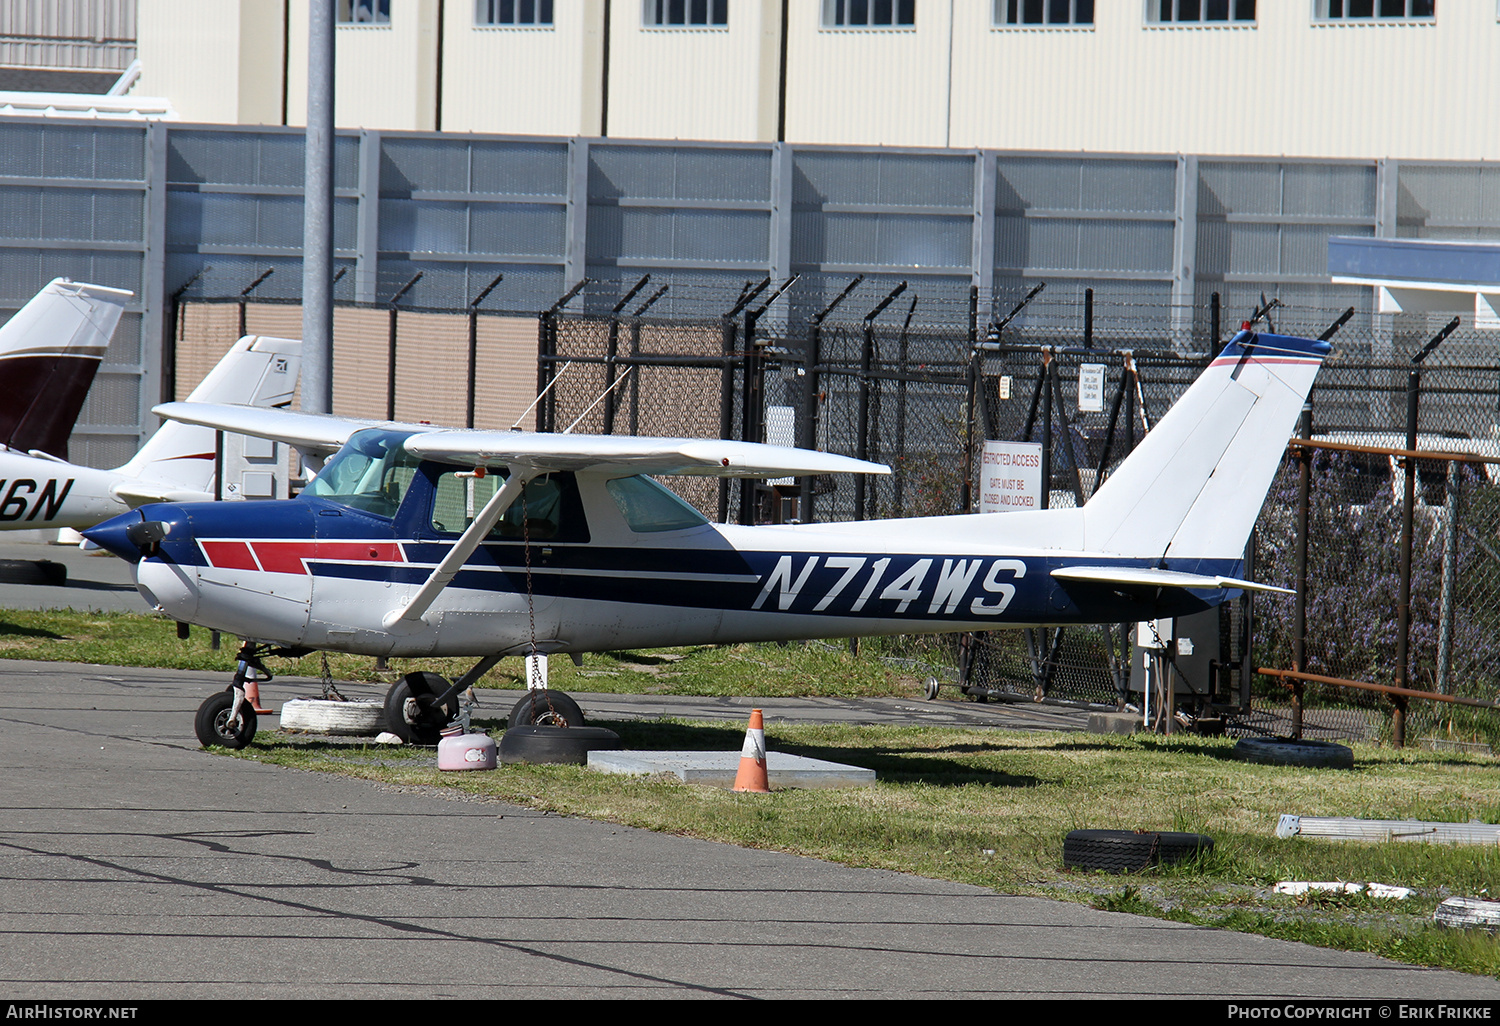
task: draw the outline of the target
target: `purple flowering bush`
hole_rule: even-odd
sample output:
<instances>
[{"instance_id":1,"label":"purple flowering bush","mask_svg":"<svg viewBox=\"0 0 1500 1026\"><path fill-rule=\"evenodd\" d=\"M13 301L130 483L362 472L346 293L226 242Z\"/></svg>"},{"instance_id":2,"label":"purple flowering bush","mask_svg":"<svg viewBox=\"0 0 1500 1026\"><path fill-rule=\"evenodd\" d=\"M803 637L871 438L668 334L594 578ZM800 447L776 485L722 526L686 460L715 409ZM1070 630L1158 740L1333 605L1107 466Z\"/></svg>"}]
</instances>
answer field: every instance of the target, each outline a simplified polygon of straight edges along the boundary
<instances>
[{"instance_id":1,"label":"purple flowering bush","mask_svg":"<svg viewBox=\"0 0 1500 1026\"><path fill-rule=\"evenodd\" d=\"M1313 460L1309 526L1307 640L1308 672L1389 685L1396 682L1401 511L1388 479L1373 481L1347 454L1319 452ZM1500 694L1500 563L1496 559L1496 490L1481 478L1470 478L1460 507L1449 692L1493 699ZM1418 507L1413 532L1409 687L1432 690L1437 687L1443 551L1447 533L1441 507ZM1277 479L1258 523L1258 574L1263 581L1292 589L1296 582L1297 464L1287 460ZM1256 666L1293 667L1294 596L1272 595L1257 597Z\"/></svg>"}]
</instances>

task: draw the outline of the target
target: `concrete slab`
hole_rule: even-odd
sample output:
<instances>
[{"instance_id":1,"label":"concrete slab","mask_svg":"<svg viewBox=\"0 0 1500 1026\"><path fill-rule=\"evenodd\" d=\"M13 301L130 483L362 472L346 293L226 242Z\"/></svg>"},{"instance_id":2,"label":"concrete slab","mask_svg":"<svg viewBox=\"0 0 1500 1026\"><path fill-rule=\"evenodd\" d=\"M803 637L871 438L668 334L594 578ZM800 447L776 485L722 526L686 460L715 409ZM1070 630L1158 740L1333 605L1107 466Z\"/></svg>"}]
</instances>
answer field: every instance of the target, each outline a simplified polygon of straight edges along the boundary
<instances>
[{"instance_id":1,"label":"concrete slab","mask_svg":"<svg viewBox=\"0 0 1500 1026\"><path fill-rule=\"evenodd\" d=\"M701 784L730 788L734 786L741 756L739 752L661 751L617 751L590 751L587 767L600 772L633 775L671 774L686 783ZM876 776L873 770L778 752L767 752L767 773L771 787L822 788L866 787L875 785Z\"/></svg>"},{"instance_id":2,"label":"concrete slab","mask_svg":"<svg viewBox=\"0 0 1500 1026\"><path fill-rule=\"evenodd\" d=\"M1143 729L1143 722L1141 714L1137 712L1089 712L1087 731L1092 733L1130 735Z\"/></svg>"}]
</instances>

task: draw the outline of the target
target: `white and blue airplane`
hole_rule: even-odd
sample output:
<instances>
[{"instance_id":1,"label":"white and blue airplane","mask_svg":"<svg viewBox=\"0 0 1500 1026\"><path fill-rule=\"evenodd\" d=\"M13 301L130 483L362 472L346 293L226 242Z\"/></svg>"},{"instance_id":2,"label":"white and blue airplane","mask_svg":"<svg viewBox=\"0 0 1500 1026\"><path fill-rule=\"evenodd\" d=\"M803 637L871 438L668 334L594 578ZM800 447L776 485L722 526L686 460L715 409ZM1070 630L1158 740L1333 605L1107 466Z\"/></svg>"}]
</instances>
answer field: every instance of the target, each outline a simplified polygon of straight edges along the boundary
<instances>
[{"instance_id":1,"label":"white and blue airplane","mask_svg":"<svg viewBox=\"0 0 1500 1026\"><path fill-rule=\"evenodd\" d=\"M285 441L313 456L336 452L297 499L267 502L151 504L85 532L87 538L133 562L138 589L152 606L175 619L234 633L244 641L234 682L200 707L196 730L203 744L246 745L257 726L244 686L265 656L331 650L381 656L475 656L480 662L455 683L429 673L411 673L393 685L385 703L389 728L405 738L430 742L457 710L457 695L504 656L672 646L1150 620L1197 611L1262 585L1243 579L1243 551L1328 343L1248 331L1239 333L1082 508L858 522L752 527L712 523L648 475L764 478L841 472L886 474L889 468L832 454L743 442L440 429L235 406L171 403L156 412L181 421ZM575 704L555 691L517 705L569 725L582 722Z\"/></svg>"}]
</instances>

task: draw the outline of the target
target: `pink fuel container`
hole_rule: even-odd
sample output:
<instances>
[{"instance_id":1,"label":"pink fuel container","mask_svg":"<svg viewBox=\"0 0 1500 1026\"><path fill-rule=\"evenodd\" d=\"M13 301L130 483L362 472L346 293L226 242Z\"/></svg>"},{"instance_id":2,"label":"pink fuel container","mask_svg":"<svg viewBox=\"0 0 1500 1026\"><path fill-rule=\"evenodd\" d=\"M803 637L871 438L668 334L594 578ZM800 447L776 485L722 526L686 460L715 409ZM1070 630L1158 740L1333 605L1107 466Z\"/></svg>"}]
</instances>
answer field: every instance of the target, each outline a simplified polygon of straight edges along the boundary
<instances>
[{"instance_id":1,"label":"pink fuel container","mask_svg":"<svg viewBox=\"0 0 1500 1026\"><path fill-rule=\"evenodd\" d=\"M445 771L482 770L494 770L497 763L495 741L486 734L463 733L461 727L453 726L444 730L438 746L438 769Z\"/></svg>"}]
</instances>

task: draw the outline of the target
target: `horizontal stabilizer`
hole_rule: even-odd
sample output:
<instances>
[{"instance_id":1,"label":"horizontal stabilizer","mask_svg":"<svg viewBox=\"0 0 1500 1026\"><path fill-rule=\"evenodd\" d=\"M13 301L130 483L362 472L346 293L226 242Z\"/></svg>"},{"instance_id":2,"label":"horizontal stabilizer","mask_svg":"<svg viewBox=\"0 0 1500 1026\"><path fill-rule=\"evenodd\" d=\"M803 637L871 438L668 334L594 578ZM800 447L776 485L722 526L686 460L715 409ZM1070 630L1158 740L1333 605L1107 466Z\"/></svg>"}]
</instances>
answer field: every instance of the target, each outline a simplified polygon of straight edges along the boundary
<instances>
[{"instance_id":1,"label":"horizontal stabilizer","mask_svg":"<svg viewBox=\"0 0 1500 1026\"><path fill-rule=\"evenodd\" d=\"M168 502L193 502L212 501L216 498L215 494L198 490L155 486L150 482L144 482L131 479L125 479L116 483L110 490L113 497L133 508L149 503Z\"/></svg>"},{"instance_id":2,"label":"horizontal stabilizer","mask_svg":"<svg viewBox=\"0 0 1500 1026\"><path fill-rule=\"evenodd\" d=\"M1230 589L1295 594L1292 590L1251 581L1223 576L1194 574L1176 571L1143 567L1101 566L1072 566L1054 569L1050 575L1056 579L1133 586L1162 587L1209 590Z\"/></svg>"},{"instance_id":3,"label":"horizontal stabilizer","mask_svg":"<svg viewBox=\"0 0 1500 1026\"><path fill-rule=\"evenodd\" d=\"M486 431L436 431L409 438L404 447L416 455L444 462L495 467L523 464L541 471L583 471L620 475L652 474L755 478L768 478L839 473L890 474L890 467L839 455L780 446L740 441Z\"/></svg>"}]
</instances>

